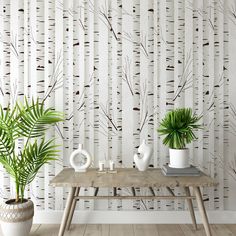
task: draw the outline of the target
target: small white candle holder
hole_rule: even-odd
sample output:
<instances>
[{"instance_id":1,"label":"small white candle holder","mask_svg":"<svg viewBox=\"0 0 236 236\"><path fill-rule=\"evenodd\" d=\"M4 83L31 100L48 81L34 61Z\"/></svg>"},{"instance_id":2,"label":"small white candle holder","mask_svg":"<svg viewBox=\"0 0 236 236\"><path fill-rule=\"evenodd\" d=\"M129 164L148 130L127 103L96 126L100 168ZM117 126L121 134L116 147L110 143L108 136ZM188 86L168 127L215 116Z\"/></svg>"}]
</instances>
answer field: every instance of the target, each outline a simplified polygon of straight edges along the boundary
<instances>
[{"instance_id":1,"label":"small white candle holder","mask_svg":"<svg viewBox=\"0 0 236 236\"><path fill-rule=\"evenodd\" d=\"M114 161L110 160L109 163L109 169L110 171L114 171L115 165Z\"/></svg>"},{"instance_id":2,"label":"small white candle holder","mask_svg":"<svg viewBox=\"0 0 236 236\"><path fill-rule=\"evenodd\" d=\"M99 161L98 165L99 163L99 167L98 172L101 173L106 173L105 165L105 161Z\"/></svg>"},{"instance_id":3,"label":"small white candle holder","mask_svg":"<svg viewBox=\"0 0 236 236\"><path fill-rule=\"evenodd\" d=\"M109 168L108 173L117 173L117 171L115 169L115 162L112 160L110 160L109 163Z\"/></svg>"},{"instance_id":4,"label":"small white candle holder","mask_svg":"<svg viewBox=\"0 0 236 236\"><path fill-rule=\"evenodd\" d=\"M103 161L99 161L99 171L104 171L105 167L105 163Z\"/></svg>"}]
</instances>

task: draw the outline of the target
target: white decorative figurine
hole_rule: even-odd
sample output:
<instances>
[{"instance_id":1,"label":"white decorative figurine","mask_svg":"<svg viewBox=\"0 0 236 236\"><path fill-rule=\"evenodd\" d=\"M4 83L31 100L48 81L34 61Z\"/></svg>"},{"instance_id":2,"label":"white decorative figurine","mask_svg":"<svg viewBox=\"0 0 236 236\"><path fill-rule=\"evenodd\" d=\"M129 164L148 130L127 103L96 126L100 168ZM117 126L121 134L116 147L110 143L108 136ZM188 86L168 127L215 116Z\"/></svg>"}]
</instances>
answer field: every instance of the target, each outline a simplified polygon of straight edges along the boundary
<instances>
[{"instance_id":1,"label":"white decorative figurine","mask_svg":"<svg viewBox=\"0 0 236 236\"><path fill-rule=\"evenodd\" d=\"M136 152L134 155L134 161L139 171L145 171L148 167L149 163L153 153L153 150L151 146L147 144L145 138L142 143L139 147L138 150L139 155L140 153L140 157Z\"/></svg>"},{"instance_id":2,"label":"white decorative figurine","mask_svg":"<svg viewBox=\"0 0 236 236\"><path fill-rule=\"evenodd\" d=\"M92 159L90 154L84 149L82 144L79 144L79 146L77 150L73 151L70 157L70 162L71 166L75 169L75 172L86 172L88 167L91 165ZM76 157L78 154L81 159L81 155L83 156L83 160L76 161ZM84 158L85 160L86 159L84 164L83 162Z\"/></svg>"}]
</instances>

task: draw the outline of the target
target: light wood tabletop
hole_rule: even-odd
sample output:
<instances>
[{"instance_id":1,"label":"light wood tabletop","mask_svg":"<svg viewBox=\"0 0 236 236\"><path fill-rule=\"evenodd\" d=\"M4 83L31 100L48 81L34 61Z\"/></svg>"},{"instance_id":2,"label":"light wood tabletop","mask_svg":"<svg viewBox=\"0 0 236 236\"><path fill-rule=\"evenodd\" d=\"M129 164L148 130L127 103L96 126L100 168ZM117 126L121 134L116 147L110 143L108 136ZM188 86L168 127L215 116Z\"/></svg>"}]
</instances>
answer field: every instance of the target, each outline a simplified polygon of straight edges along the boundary
<instances>
[{"instance_id":1,"label":"light wood tabletop","mask_svg":"<svg viewBox=\"0 0 236 236\"><path fill-rule=\"evenodd\" d=\"M100 188L105 187L109 188L116 187L170 187L172 188L177 187L192 187L196 186L205 187L209 187L213 186L217 184L214 180L203 173L199 176L188 176L168 177L163 175L160 169L156 168L151 168L143 172L139 171L135 168L123 168L117 169L117 173L98 173L97 169L91 168L86 172L82 173L75 172L73 168L64 168L49 184L55 187L98 187Z\"/></svg>"}]
</instances>

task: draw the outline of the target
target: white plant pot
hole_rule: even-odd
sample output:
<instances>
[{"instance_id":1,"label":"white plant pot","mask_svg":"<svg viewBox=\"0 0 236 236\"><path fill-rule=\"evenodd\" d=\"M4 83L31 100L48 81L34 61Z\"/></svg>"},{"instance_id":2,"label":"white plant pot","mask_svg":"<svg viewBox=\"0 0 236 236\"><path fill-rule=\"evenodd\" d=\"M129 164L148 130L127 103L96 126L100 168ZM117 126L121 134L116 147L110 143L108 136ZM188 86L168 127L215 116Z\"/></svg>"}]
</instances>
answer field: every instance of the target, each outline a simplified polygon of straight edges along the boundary
<instances>
[{"instance_id":1,"label":"white plant pot","mask_svg":"<svg viewBox=\"0 0 236 236\"><path fill-rule=\"evenodd\" d=\"M169 166L173 168L186 168L190 166L189 161L189 149L169 149L170 161L170 162Z\"/></svg>"},{"instance_id":2,"label":"white plant pot","mask_svg":"<svg viewBox=\"0 0 236 236\"><path fill-rule=\"evenodd\" d=\"M26 200L25 202L18 204L10 204L15 200L9 200L0 204L0 216L1 226L2 232L4 236L28 236L30 232L32 225L33 218L34 212L34 206L32 201L30 200Z\"/></svg>"}]
</instances>

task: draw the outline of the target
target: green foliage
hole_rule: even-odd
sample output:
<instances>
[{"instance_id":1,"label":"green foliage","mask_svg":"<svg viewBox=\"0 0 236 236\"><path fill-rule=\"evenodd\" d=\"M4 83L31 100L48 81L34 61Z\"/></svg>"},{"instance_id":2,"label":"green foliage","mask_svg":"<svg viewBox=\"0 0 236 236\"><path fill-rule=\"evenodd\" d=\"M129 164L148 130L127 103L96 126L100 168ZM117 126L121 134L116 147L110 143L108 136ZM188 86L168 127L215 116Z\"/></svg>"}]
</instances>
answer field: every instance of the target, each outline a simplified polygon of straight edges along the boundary
<instances>
[{"instance_id":1,"label":"green foliage","mask_svg":"<svg viewBox=\"0 0 236 236\"><path fill-rule=\"evenodd\" d=\"M45 140L45 132L54 124L58 122L63 121L63 117L62 113L55 111L52 108L44 109L44 102L41 102L32 100L31 105L26 99L24 104L17 103L13 108L8 107L5 111L1 105L0 108L0 162L13 179L14 179L16 188L16 201L23 200L26 186L33 181L40 168L46 163L57 158L57 153L56 149L57 147L54 143L54 139ZM20 150L17 151L16 144L19 140L24 141L24 144Z\"/></svg>"},{"instance_id":2,"label":"green foliage","mask_svg":"<svg viewBox=\"0 0 236 236\"><path fill-rule=\"evenodd\" d=\"M165 136L163 140L163 144L173 149L182 149L186 147L186 144L191 143L194 139L195 141L196 137L194 133L195 130L202 128L201 124L197 124L201 117L197 116L198 115L192 113L192 109L188 108L179 108L168 112L162 120L159 127L158 131L160 134Z\"/></svg>"}]
</instances>

